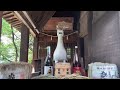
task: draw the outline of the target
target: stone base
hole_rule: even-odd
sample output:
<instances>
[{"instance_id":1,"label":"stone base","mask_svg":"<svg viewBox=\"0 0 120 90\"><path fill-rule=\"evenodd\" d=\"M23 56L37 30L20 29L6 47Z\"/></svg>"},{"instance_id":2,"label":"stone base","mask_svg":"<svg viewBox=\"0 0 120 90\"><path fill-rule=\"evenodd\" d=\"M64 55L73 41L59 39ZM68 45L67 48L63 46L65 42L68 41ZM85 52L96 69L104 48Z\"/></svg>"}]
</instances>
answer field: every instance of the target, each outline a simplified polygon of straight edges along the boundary
<instances>
[{"instance_id":1,"label":"stone base","mask_svg":"<svg viewBox=\"0 0 120 90\"><path fill-rule=\"evenodd\" d=\"M29 79L31 77L32 69L32 65L24 62L14 62L14 63L0 64L0 79Z\"/></svg>"}]
</instances>

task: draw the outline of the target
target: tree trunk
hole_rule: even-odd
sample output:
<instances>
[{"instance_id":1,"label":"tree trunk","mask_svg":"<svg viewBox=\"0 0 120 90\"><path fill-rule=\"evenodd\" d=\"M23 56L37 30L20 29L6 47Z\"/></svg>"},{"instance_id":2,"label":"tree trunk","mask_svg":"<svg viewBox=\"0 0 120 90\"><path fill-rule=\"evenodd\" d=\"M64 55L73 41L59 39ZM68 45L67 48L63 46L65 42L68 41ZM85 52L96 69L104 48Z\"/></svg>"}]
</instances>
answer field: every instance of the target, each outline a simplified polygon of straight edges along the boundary
<instances>
[{"instance_id":1,"label":"tree trunk","mask_svg":"<svg viewBox=\"0 0 120 90\"><path fill-rule=\"evenodd\" d=\"M16 54L15 60L17 63L18 53L17 47L14 40L14 35L15 35L13 31L13 28L11 26L12 30L12 38L13 44L15 48Z\"/></svg>"}]
</instances>

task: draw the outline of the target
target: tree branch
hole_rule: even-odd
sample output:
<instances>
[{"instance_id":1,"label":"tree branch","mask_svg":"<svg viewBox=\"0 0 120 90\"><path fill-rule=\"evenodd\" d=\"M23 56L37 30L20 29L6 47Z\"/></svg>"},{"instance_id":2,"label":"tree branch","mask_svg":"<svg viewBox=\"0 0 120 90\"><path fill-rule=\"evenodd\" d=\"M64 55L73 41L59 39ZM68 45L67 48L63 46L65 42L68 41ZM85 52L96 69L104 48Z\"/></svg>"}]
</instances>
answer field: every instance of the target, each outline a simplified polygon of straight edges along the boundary
<instances>
[{"instance_id":1,"label":"tree branch","mask_svg":"<svg viewBox=\"0 0 120 90\"><path fill-rule=\"evenodd\" d=\"M17 36L14 32L14 37L15 35L17 39L21 39L18 37Z\"/></svg>"},{"instance_id":2,"label":"tree branch","mask_svg":"<svg viewBox=\"0 0 120 90\"><path fill-rule=\"evenodd\" d=\"M0 55L4 58L2 59L5 59L10 62L14 62L8 59L3 55L2 54Z\"/></svg>"},{"instance_id":3,"label":"tree branch","mask_svg":"<svg viewBox=\"0 0 120 90\"><path fill-rule=\"evenodd\" d=\"M33 51L32 48L28 48L32 51Z\"/></svg>"}]
</instances>

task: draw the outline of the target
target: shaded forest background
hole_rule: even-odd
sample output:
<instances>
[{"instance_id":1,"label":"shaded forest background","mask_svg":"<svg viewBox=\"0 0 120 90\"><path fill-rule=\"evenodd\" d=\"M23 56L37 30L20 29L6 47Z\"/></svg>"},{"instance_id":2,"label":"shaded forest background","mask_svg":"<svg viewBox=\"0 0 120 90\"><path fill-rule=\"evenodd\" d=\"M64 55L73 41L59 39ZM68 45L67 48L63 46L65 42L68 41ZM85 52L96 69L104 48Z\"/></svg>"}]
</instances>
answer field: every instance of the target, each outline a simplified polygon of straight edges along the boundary
<instances>
[{"instance_id":1,"label":"shaded forest background","mask_svg":"<svg viewBox=\"0 0 120 90\"><path fill-rule=\"evenodd\" d=\"M16 30L15 28L11 27L12 26L3 19L2 20L2 31L0 47L0 63L16 62L19 62L20 53L20 49L21 35L20 31ZM31 63L32 61L32 57L33 53L32 55L33 47L33 38L31 34L30 34L29 38L29 42L28 57L28 62Z\"/></svg>"}]
</instances>

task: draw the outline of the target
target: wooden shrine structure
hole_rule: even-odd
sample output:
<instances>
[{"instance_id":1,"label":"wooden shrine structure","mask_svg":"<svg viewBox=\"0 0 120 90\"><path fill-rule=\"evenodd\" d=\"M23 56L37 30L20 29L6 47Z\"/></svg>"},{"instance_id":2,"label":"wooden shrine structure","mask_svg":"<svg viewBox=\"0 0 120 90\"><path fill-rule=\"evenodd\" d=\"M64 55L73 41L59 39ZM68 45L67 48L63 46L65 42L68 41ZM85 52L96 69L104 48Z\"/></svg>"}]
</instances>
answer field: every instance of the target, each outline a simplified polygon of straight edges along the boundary
<instances>
[{"instance_id":1,"label":"wooden shrine structure","mask_svg":"<svg viewBox=\"0 0 120 90\"><path fill-rule=\"evenodd\" d=\"M72 62L73 55L74 53L74 49L75 45L78 45L78 49L79 58L83 57L84 63L84 68L90 62L91 42L92 19L92 12L90 11L0 11L0 35L1 37L2 18L4 18L7 22L11 24L11 26L15 28L21 32L21 36L20 55L20 61L27 62L28 62L28 56L29 38L29 34L31 34L34 36L33 55L33 63L36 72L40 70L43 72L42 70L45 57L46 57L46 48L47 46L51 46L51 53L53 56L53 53L56 47L57 42L56 27L55 27L58 22L61 21L65 21L69 23L70 23L70 28L66 29L64 32L65 35L64 40L64 44L67 51L70 57L70 58L67 59L71 62ZM85 46L84 44L85 42Z\"/></svg>"}]
</instances>

